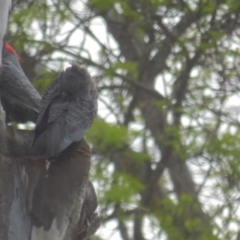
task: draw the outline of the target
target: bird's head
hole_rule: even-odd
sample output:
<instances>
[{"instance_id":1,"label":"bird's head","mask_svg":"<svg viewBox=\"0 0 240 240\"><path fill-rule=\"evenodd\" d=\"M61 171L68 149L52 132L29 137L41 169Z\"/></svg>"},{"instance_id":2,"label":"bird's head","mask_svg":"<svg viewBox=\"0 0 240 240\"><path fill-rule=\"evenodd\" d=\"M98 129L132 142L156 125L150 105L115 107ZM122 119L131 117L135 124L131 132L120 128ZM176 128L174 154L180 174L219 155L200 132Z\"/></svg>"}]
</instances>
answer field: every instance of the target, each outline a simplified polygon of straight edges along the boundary
<instances>
[{"instance_id":1,"label":"bird's head","mask_svg":"<svg viewBox=\"0 0 240 240\"><path fill-rule=\"evenodd\" d=\"M20 57L18 55L15 50L9 43L5 42L3 50L3 68L10 64L11 65L13 65L18 68L16 69L21 69L21 67L19 61Z\"/></svg>"},{"instance_id":2,"label":"bird's head","mask_svg":"<svg viewBox=\"0 0 240 240\"><path fill-rule=\"evenodd\" d=\"M10 55L15 56L17 60L20 60L20 58L13 47L9 44L10 43L5 42L3 52L5 53L3 54L7 56Z\"/></svg>"},{"instance_id":3,"label":"bird's head","mask_svg":"<svg viewBox=\"0 0 240 240\"><path fill-rule=\"evenodd\" d=\"M88 95L93 85L92 80L88 72L83 68L81 68L74 64L72 64L72 66L67 68L65 71L63 71L60 77L60 85L61 91L69 95L76 96L83 96Z\"/></svg>"}]
</instances>

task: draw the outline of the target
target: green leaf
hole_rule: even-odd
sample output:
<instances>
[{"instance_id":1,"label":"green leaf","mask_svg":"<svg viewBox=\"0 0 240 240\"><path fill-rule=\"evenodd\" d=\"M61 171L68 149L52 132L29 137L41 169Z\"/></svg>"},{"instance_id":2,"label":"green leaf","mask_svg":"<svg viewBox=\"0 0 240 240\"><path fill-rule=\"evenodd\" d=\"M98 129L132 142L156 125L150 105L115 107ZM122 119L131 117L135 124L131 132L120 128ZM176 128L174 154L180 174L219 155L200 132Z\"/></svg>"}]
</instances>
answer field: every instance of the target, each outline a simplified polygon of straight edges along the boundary
<instances>
[{"instance_id":1,"label":"green leaf","mask_svg":"<svg viewBox=\"0 0 240 240\"><path fill-rule=\"evenodd\" d=\"M143 188L142 184L139 181L129 174L119 173L121 172L115 172L113 176L113 184L112 184L110 189L105 193L107 198L111 201L115 202L116 203L129 202L133 201L133 197L137 195Z\"/></svg>"},{"instance_id":2,"label":"green leaf","mask_svg":"<svg viewBox=\"0 0 240 240\"><path fill-rule=\"evenodd\" d=\"M110 152L123 147L128 143L129 138L127 129L125 127L108 123L101 119L96 119L90 130L89 130L87 134L87 138L94 146L95 151L104 152Z\"/></svg>"},{"instance_id":3,"label":"green leaf","mask_svg":"<svg viewBox=\"0 0 240 240\"><path fill-rule=\"evenodd\" d=\"M119 70L121 70L126 72L132 76L135 77L137 76L137 66L136 62L128 61L124 62L118 62L114 65L111 66L111 68L107 69L106 74L110 76L114 76L116 71Z\"/></svg>"}]
</instances>

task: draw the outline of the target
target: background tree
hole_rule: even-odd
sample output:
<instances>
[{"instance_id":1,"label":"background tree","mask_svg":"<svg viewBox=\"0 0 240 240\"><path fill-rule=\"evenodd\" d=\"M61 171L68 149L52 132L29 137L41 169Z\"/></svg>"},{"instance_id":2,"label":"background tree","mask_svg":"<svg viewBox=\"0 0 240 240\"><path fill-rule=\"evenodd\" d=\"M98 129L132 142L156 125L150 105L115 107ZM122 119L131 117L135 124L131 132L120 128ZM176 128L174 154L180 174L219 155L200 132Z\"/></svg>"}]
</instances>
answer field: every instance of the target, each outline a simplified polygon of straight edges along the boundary
<instances>
[{"instance_id":1,"label":"background tree","mask_svg":"<svg viewBox=\"0 0 240 240\"><path fill-rule=\"evenodd\" d=\"M9 40L17 49L22 59L22 64L28 77L33 80L39 91L43 91L58 70L63 68L65 62L70 61L87 66L98 85L100 96L100 105L99 118L92 127L88 135L88 140L93 144L92 177L95 180L103 218L103 225L98 235L105 239L106 228L112 227L114 232L112 239L116 239L117 233L123 240L166 239L239 239L239 233L239 145L240 141L238 100L239 82L239 37L240 5L237 1L173 0L129 0L125 1L109 0L67 1L51 0L47 1L19 0L14 2L14 11L11 17Z\"/></svg>"}]
</instances>

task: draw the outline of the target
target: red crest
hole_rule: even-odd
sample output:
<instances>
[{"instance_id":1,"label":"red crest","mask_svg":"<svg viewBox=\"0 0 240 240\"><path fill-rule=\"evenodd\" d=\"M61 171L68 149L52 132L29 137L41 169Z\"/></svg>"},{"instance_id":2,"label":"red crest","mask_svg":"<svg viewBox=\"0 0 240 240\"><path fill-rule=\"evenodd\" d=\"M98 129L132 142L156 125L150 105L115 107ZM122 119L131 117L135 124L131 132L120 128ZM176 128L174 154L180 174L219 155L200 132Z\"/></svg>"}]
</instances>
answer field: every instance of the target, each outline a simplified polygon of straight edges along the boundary
<instances>
[{"instance_id":1,"label":"red crest","mask_svg":"<svg viewBox=\"0 0 240 240\"><path fill-rule=\"evenodd\" d=\"M9 52L17 54L14 48L9 44L10 43L5 42L4 49ZM18 60L21 58L17 55Z\"/></svg>"}]
</instances>

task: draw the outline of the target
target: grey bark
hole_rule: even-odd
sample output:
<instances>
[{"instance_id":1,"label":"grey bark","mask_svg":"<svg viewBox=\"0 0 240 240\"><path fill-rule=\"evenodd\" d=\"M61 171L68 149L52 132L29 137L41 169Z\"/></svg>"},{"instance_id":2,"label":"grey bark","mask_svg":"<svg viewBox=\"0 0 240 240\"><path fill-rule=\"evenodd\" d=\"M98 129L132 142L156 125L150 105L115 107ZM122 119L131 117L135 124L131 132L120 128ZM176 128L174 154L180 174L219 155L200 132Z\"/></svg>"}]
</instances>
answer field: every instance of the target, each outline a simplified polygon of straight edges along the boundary
<instances>
[{"instance_id":1,"label":"grey bark","mask_svg":"<svg viewBox=\"0 0 240 240\"><path fill-rule=\"evenodd\" d=\"M6 127L5 141L7 148L4 154L0 154L0 163L1 167L0 174L0 210L1 214L0 225L0 238L4 240L11 240L16 239L21 240L30 239L34 240L41 239L84 239L88 234L89 224L95 231L99 225L98 217L94 213L97 203L94 189L90 188L90 195L89 193L88 174L90 166L90 157L81 155L75 150L79 147L90 153L89 145L83 140L79 143L74 144L70 147L60 156L56 162L51 163L48 171L45 162L46 157L38 154L39 149L43 150L46 148L45 143L45 135L38 144L31 155L27 154L28 149L27 146L28 140L32 138L33 133L30 131L21 131L10 127ZM22 151L18 158L17 151L8 156L8 150L13 146L18 146ZM83 207L86 201L90 202L94 206L88 211L89 207ZM20 139L25 141L18 141ZM94 226L91 226L92 222Z\"/></svg>"},{"instance_id":2,"label":"grey bark","mask_svg":"<svg viewBox=\"0 0 240 240\"><path fill-rule=\"evenodd\" d=\"M10 9L12 2L11 0L1 0L0 3L0 24L1 22L0 29L0 49L2 49L4 41L4 37L6 33L7 25L8 21L8 17ZM0 54L0 65L2 61L2 51Z\"/></svg>"}]
</instances>

